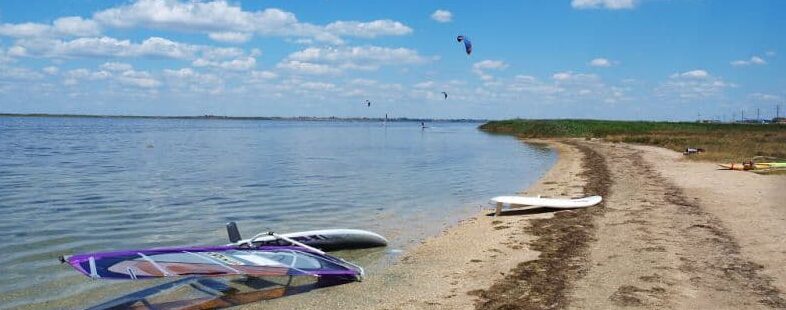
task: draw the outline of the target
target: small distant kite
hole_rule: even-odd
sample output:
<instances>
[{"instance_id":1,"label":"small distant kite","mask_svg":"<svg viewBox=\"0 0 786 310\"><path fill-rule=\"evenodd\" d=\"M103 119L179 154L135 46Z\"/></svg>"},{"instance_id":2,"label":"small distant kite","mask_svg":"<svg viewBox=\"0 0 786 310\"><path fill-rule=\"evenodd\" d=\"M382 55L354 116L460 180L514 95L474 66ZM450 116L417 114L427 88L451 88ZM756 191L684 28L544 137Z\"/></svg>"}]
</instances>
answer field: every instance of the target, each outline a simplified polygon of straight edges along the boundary
<instances>
[{"instance_id":1,"label":"small distant kite","mask_svg":"<svg viewBox=\"0 0 786 310\"><path fill-rule=\"evenodd\" d=\"M447 99L448 98L448 94L447 93L443 91L444 92L440 92L444 95L444 99Z\"/></svg>"},{"instance_id":2,"label":"small distant kite","mask_svg":"<svg viewBox=\"0 0 786 310\"><path fill-rule=\"evenodd\" d=\"M367 106L368 107L372 106L371 105L371 101L370 100L366 100L365 103Z\"/></svg>"},{"instance_id":3,"label":"small distant kite","mask_svg":"<svg viewBox=\"0 0 786 310\"><path fill-rule=\"evenodd\" d=\"M471 54L472 50L472 44L468 37L466 37L463 35L459 35L457 36L457 40L460 44L463 41L465 48L466 54L469 55Z\"/></svg>"}]
</instances>

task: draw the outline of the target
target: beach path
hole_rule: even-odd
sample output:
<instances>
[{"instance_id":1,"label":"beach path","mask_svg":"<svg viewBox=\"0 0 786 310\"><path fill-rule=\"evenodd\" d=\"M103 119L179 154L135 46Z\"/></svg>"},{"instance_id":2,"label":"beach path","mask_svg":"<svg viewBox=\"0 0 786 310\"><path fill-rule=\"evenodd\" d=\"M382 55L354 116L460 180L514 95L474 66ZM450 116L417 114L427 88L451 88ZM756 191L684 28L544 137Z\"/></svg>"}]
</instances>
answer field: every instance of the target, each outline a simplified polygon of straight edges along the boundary
<instances>
[{"instance_id":1,"label":"beach path","mask_svg":"<svg viewBox=\"0 0 786 310\"><path fill-rule=\"evenodd\" d=\"M782 234L785 226L783 199L776 197L784 189L783 176L767 176L718 170L712 164L687 161L678 153L661 148L596 142L584 143L605 157L614 182L606 202L604 215L596 218L596 240L590 245L587 273L575 282L570 297L570 308L608 309L636 306L683 309L752 308L786 308L783 296L784 268L781 263L786 260L786 248Z\"/></svg>"}]
</instances>

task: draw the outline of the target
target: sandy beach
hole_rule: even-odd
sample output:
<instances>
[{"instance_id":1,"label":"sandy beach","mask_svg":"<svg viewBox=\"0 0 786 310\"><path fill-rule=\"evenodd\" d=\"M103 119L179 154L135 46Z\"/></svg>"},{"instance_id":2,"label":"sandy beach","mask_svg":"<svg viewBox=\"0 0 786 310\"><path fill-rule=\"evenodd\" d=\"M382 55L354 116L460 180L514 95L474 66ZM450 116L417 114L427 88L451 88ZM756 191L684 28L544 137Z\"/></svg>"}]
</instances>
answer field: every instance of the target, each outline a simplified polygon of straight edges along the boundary
<instances>
[{"instance_id":1,"label":"sandy beach","mask_svg":"<svg viewBox=\"0 0 786 310\"><path fill-rule=\"evenodd\" d=\"M259 304L248 305L244 308L355 309L479 309L616 308L639 306L655 308L785 308L786 243L780 236L786 226L786 208L777 202L785 199L786 177L717 170L713 164L685 160L681 154L663 148L580 140L528 140L529 143L545 143L560 153L556 165L535 184L520 194L565 197L600 194L606 198L601 205L587 209L555 212L550 210L511 211L494 218L490 208L448 229L406 252L396 264L362 282L317 290Z\"/></svg>"}]
</instances>

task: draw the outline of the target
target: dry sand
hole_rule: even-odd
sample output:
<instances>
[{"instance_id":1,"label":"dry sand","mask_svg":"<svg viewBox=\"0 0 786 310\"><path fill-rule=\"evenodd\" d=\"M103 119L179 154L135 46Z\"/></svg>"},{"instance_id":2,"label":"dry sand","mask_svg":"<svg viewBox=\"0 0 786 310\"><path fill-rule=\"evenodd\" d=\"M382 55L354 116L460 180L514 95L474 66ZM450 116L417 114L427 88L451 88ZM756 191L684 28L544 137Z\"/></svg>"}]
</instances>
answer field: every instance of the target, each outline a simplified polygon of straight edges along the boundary
<instances>
[{"instance_id":1,"label":"dry sand","mask_svg":"<svg viewBox=\"0 0 786 310\"><path fill-rule=\"evenodd\" d=\"M521 194L569 197L596 194L604 194L604 203L594 208L555 212L546 210L510 212L498 217L489 216L490 210L464 221L408 251L397 264L359 283L352 283L246 306L252 308L343 309L527 309L578 308L600 309L634 307L692 309L786 308L783 292L786 288L786 241L782 236L786 229L786 176L765 176L744 172L717 170L712 164L687 161L678 153L660 148L575 140L545 142L559 152L559 161L540 181Z\"/></svg>"}]
</instances>

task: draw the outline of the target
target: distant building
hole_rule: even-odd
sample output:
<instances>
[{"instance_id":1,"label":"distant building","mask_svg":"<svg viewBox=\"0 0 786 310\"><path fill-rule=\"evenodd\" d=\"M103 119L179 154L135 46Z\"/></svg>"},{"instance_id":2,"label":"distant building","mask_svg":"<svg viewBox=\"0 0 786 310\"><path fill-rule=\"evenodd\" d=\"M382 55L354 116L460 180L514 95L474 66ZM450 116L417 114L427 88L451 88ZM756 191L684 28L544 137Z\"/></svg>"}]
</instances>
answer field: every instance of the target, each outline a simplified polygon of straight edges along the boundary
<instances>
[{"instance_id":1,"label":"distant building","mask_svg":"<svg viewBox=\"0 0 786 310\"><path fill-rule=\"evenodd\" d=\"M777 117L772 119L772 123L782 124L786 124L786 117Z\"/></svg>"}]
</instances>

